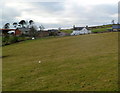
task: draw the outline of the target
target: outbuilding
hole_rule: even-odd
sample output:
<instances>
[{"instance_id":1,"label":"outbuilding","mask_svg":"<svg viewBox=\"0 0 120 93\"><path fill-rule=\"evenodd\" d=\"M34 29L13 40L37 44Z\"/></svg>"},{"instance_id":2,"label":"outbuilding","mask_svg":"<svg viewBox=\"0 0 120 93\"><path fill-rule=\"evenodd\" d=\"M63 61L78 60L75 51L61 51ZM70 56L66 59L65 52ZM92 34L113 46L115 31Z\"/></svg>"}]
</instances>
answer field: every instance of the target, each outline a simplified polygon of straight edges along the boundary
<instances>
[{"instance_id":1,"label":"outbuilding","mask_svg":"<svg viewBox=\"0 0 120 93\"><path fill-rule=\"evenodd\" d=\"M112 31L120 31L120 24L114 24L112 27Z\"/></svg>"}]
</instances>

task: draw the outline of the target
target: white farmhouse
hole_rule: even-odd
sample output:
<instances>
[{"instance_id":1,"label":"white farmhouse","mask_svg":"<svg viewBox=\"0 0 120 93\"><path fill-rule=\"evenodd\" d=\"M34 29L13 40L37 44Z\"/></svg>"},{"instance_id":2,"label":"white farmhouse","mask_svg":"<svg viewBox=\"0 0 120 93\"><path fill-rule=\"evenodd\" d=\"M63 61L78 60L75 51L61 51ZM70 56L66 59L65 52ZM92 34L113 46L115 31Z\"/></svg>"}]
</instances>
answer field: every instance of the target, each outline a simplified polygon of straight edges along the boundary
<instances>
[{"instance_id":1,"label":"white farmhouse","mask_svg":"<svg viewBox=\"0 0 120 93\"><path fill-rule=\"evenodd\" d=\"M89 28L83 27L74 27L73 29L73 33L72 31L71 35L77 35L90 34L91 32L91 30L87 29Z\"/></svg>"}]
</instances>

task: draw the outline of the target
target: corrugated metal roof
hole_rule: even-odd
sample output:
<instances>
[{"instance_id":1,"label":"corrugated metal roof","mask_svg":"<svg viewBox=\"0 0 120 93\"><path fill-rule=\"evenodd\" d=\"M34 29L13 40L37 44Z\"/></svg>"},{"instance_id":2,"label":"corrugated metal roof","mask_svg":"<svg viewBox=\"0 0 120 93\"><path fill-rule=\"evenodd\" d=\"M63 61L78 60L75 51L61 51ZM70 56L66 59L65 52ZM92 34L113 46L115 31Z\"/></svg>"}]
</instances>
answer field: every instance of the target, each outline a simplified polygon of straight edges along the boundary
<instances>
[{"instance_id":1,"label":"corrugated metal roof","mask_svg":"<svg viewBox=\"0 0 120 93\"><path fill-rule=\"evenodd\" d=\"M120 29L120 25L113 25L112 28L115 29Z\"/></svg>"}]
</instances>

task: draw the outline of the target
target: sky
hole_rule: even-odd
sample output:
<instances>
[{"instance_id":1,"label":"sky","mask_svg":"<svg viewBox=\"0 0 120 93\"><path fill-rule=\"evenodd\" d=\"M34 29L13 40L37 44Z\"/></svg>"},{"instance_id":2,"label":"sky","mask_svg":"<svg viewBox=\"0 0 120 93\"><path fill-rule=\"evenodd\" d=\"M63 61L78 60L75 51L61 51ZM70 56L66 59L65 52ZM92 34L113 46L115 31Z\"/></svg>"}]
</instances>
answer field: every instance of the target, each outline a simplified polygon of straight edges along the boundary
<instances>
[{"instance_id":1,"label":"sky","mask_svg":"<svg viewBox=\"0 0 120 93\"><path fill-rule=\"evenodd\" d=\"M86 26L86 25L90 26L97 25L101 25L110 24L112 20L115 20L116 24L118 21L118 4L119 0L59 0L61 1L55 0L4 0L0 1L0 11L2 15L0 15L0 29L6 23L10 23L12 28L12 23L14 22L18 22L21 20L27 20L25 21L33 20L37 26L41 25L41 24L46 28L60 28L58 27L64 28L68 28L74 26L72 25L81 26Z\"/></svg>"}]
</instances>

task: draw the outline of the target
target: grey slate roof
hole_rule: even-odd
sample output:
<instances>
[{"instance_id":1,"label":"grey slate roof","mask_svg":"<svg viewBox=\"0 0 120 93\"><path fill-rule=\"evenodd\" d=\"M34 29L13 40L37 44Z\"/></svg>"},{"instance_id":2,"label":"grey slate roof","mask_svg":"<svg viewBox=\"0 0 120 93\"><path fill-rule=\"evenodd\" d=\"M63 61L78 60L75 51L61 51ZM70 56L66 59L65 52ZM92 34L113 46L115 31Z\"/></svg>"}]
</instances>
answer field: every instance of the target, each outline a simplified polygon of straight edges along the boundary
<instances>
[{"instance_id":1,"label":"grey slate roof","mask_svg":"<svg viewBox=\"0 0 120 93\"><path fill-rule=\"evenodd\" d=\"M85 27L75 27L74 30L81 30Z\"/></svg>"}]
</instances>

